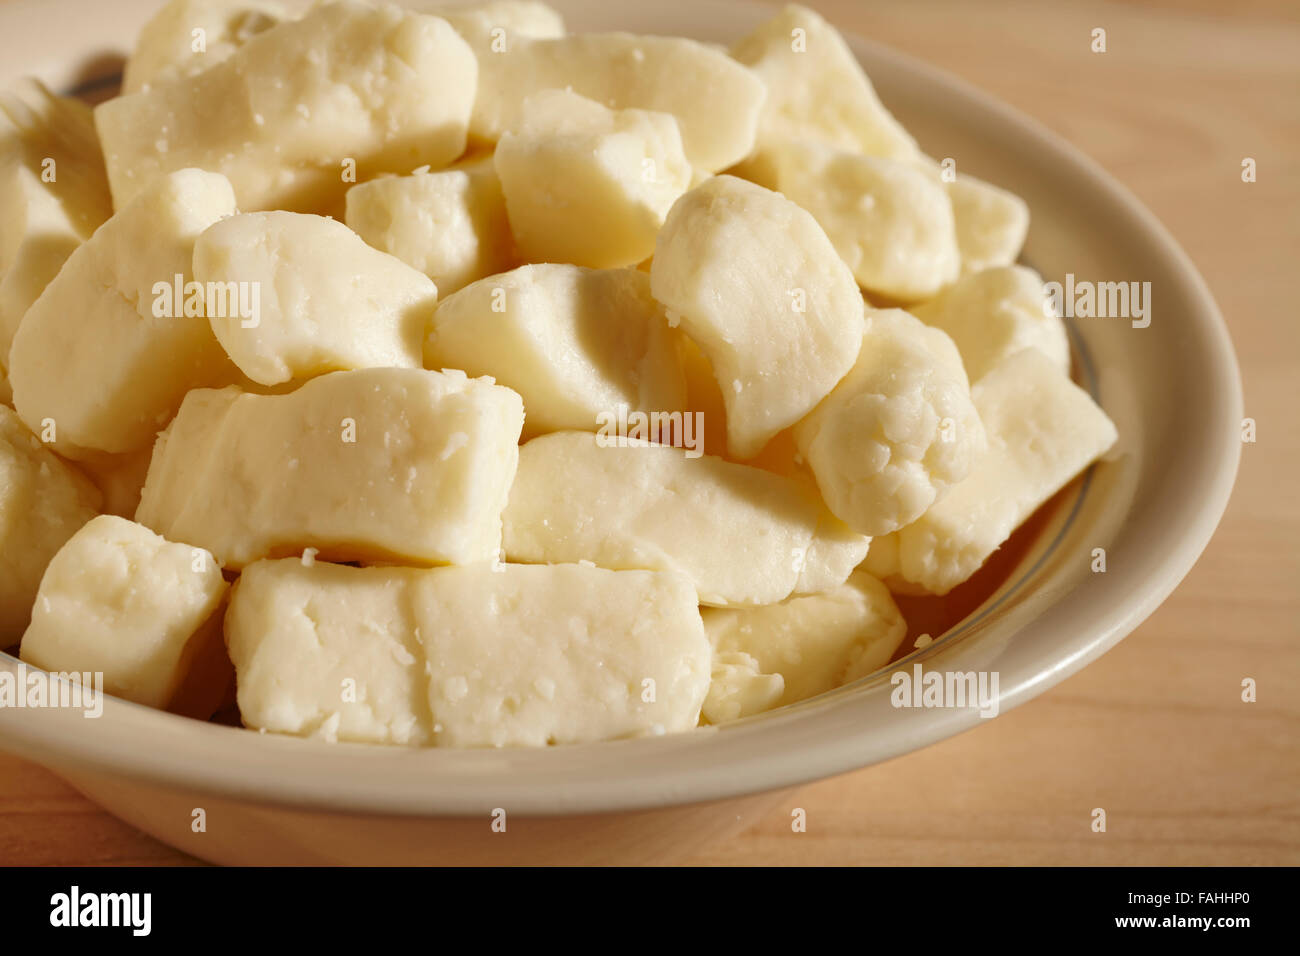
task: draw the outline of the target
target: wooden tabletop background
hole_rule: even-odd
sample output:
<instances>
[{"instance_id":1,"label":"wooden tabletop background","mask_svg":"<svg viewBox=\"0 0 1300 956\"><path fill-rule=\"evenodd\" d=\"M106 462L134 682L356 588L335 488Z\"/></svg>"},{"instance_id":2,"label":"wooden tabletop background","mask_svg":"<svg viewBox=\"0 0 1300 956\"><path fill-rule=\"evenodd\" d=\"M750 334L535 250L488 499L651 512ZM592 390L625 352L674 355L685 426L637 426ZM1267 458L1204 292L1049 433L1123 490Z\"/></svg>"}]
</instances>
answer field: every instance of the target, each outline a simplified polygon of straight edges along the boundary
<instances>
[{"instance_id":1,"label":"wooden tabletop background","mask_svg":"<svg viewBox=\"0 0 1300 956\"><path fill-rule=\"evenodd\" d=\"M807 833L791 833L789 808L778 808L748 831L693 858L699 864L1300 864L1300 426L1300 321L1295 298L1300 287L1300 6L1292 0L1147 0L1122 3L931 0L806 0L835 23L944 67L1039 119L1102 163L1166 223L1203 272L1226 317L1243 371L1246 413L1258 422L1258 441L1245 446L1238 483L1223 523L1196 568L1156 614L1102 659L1033 701L971 732L888 763L807 787L790 803L807 811ZM168 864L194 861L117 821L36 765L0 755L0 864ZM1246 155L1257 159L1258 182L1242 184L1239 165ZM1107 30L1108 51L1094 55L1088 47L1095 26ZM1258 702L1240 702L1242 677L1258 680ZM1107 808L1107 833L1091 832L1093 807Z\"/></svg>"}]
</instances>

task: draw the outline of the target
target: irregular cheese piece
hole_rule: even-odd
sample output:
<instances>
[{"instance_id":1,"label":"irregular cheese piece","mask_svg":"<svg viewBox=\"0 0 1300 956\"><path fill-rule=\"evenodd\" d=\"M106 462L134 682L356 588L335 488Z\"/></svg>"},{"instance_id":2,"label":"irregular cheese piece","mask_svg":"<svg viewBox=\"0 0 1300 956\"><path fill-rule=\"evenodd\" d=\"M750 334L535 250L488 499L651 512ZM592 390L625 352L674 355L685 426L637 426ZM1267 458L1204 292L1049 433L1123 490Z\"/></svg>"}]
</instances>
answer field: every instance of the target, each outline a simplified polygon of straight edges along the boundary
<instances>
[{"instance_id":1,"label":"irregular cheese piece","mask_svg":"<svg viewBox=\"0 0 1300 956\"><path fill-rule=\"evenodd\" d=\"M1050 310L1041 278L1031 269L1021 266L1001 266L967 275L930 300L915 306L910 311L929 325L940 329L950 336L957 347L970 380L975 382L1016 352L1031 347L1039 349L1068 377L1070 366L1069 342L1063 321Z\"/></svg>"},{"instance_id":2,"label":"irregular cheese piece","mask_svg":"<svg viewBox=\"0 0 1300 956\"><path fill-rule=\"evenodd\" d=\"M220 608L228 586L212 556L202 549L168 541L133 521L105 514L88 522L65 543L46 568L21 647L21 659L51 672L102 672L105 691L135 702L206 719L217 709L233 675L222 644Z\"/></svg>"},{"instance_id":3,"label":"irregular cheese piece","mask_svg":"<svg viewBox=\"0 0 1300 956\"><path fill-rule=\"evenodd\" d=\"M503 272L515 265L516 256L500 182L491 158L437 172L421 172L406 176L386 176L353 186L347 193L345 221L367 244L394 256L431 278L443 298L476 280Z\"/></svg>"},{"instance_id":4,"label":"irregular cheese piece","mask_svg":"<svg viewBox=\"0 0 1300 956\"><path fill-rule=\"evenodd\" d=\"M138 92L151 84L194 75L227 58L250 37L271 28L287 16L279 4L262 0L168 0L140 30L134 49L124 66L121 91L123 95Z\"/></svg>"},{"instance_id":5,"label":"irregular cheese piece","mask_svg":"<svg viewBox=\"0 0 1300 956\"><path fill-rule=\"evenodd\" d=\"M17 411L34 431L41 432L51 422L56 428L54 450L74 457L90 449L118 454L147 446L175 412L186 392L193 387L230 382L236 373L198 309L186 314L185 303L174 291L189 281L194 240L213 222L236 211L230 184L219 174L186 168L156 180L73 253L24 317L11 349L9 370Z\"/></svg>"},{"instance_id":6,"label":"irregular cheese piece","mask_svg":"<svg viewBox=\"0 0 1300 956\"><path fill-rule=\"evenodd\" d=\"M136 519L170 538L195 543L213 552L224 566L238 568L261 557L283 555L311 547L330 560L393 560L420 563L467 563L495 558L499 554L501 515L515 471L523 412L518 395L487 380L417 369L370 369L321 375L285 395L257 396L234 389L192 391L156 446Z\"/></svg>"},{"instance_id":7,"label":"irregular cheese piece","mask_svg":"<svg viewBox=\"0 0 1300 956\"><path fill-rule=\"evenodd\" d=\"M898 568L901 576L935 594L944 594L971 576L1023 521L1115 442L1117 435L1114 425L1088 394L1063 375L1058 365L1036 349L1025 349L1002 362L975 384L971 394L989 436L990 447L973 472L916 521L898 532Z\"/></svg>"},{"instance_id":8,"label":"irregular cheese piece","mask_svg":"<svg viewBox=\"0 0 1300 956\"><path fill-rule=\"evenodd\" d=\"M238 701L245 724L265 730L362 742L470 747L539 746L688 730L695 726L709 681L710 651L690 584L680 576L569 565L529 567L510 565L436 569L354 568L289 560L256 563L245 569L232 598L225 631L238 673Z\"/></svg>"},{"instance_id":9,"label":"irregular cheese piece","mask_svg":"<svg viewBox=\"0 0 1300 956\"><path fill-rule=\"evenodd\" d=\"M519 469L504 516L504 544L508 559L531 563L589 560L608 568L677 571L692 579L704 605L749 606L779 602L810 580L823 587L832 575L830 563L850 569L841 556L848 544L844 539L822 540L828 529L821 504L794 481L762 470L708 456L690 458L684 450L663 445L602 447L595 435L561 431L532 440L521 449ZM850 545L860 552L866 543L859 539Z\"/></svg>"},{"instance_id":10,"label":"irregular cheese piece","mask_svg":"<svg viewBox=\"0 0 1300 956\"><path fill-rule=\"evenodd\" d=\"M882 105L870 81L840 34L818 14L803 6L790 5L732 46L731 56L750 67L765 83L769 92L763 108L759 136L760 143L821 142L873 156L902 159L920 155L914 140Z\"/></svg>"},{"instance_id":11,"label":"irregular cheese piece","mask_svg":"<svg viewBox=\"0 0 1300 956\"><path fill-rule=\"evenodd\" d=\"M736 651L720 652L715 650L712 660L710 687L702 709L702 718L710 724L716 724L767 711L777 706L784 694L784 678L779 674L764 674L757 660L748 654ZM720 609L702 609L703 614Z\"/></svg>"},{"instance_id":12,"label":"irregular cheese piece","mask_svg":"<svg viewBox=\"0 0 1300 956\"><path fill-rule=\"evenodd\" d=\"M216 223L199 236L193 251L194 278L205 287L207 317L214 335L237 366L256 383L272 385L336 370L376 367L420 367L423 336L437 301L437 288L429 278L395 257L372 248L344 224L321 216L275 211L235 215Z\"/></svg>"},{"instance_id":13,"label":"irregular cheese piece","mask_svg":"<svg viewBox=\"0 0 1300 956\"><path fill-rule=\"evenodd\" d=\"M899 309L870 311L857 363L825 400L793 429L797 447L808 463L829 509L852 528L866 535L883 535L915 520L952 485L966 477L985 448L984 430L971 400L968 382L955 346L948 337Z\"/></svg>"},{"instance_id":14,"label":"irregular cheese piece","mask_svg":"<svg viewBox=\"0 0 1300 956\"><path fill-rule=\"evenodd\" d=\"M7 369L10 346L23 315L57 273L70 254L106 220L113 211L91 109L78 101L55 96L36 80L25 80L0 99L0 242L0 373Z\"/></svg>"},{"instance_id":15,"label":"irregular cheese piece","mask_svg":"<svg viewBox=\"0 0 1300 956\"><path fill-rule=\"evenodd\" d=\"M676 120L670 114L636 109L612 110L570 91L545 90L527 98L519 121L504 130L495 153L495 166L504 195L511 229L523 258L535 262L565 262L597 268L636 265L654 252L656 235L675 200L690 187L692 169L683 152Z\"/></svg>"},{"instance_id":16,"label":"irregular cheese piece","mask_svg":"<svg viewBox=\"0 0 1300 956\"><path fill-rule=\"evenodd\" d=\"M715 651L714 680L704 707L704 717L714 724L806 699L867 676L887 664L906 635L907 625L884 584L860 570L837 588L827 593L790 598L778 604L749 609L702 609L705 628ZM773 696L771 677L780 675L784 692Z\"/></svg>"},{"instance_id":17,"label":"irregular cheese piece","mask_svg":"<svg viewBox=\"0 0 1300 956\"><path fill-rule=\"evenodd\" d=\"M678 37L640 36L624 33L589 33L549 39L519 38L503 52L480 57L481 75L470 131L480 141L495 142L517 119L527 96L541 89L567 89L617 110L633 108L673 114L678 123L685 155L695 168L711 173L736 164L752 150L765 91L763 83L754 74L719 51L692 40Z\"/></svg>"},{"instance_id":18,"label":"irregular cheese piece","mask_svg":"<svg viewBox=\"0 0 1300 956\"><path fill-rule=\"evenodd\" d=\"M693 339L711 363L726 404L728 452L741 459L754 457L774 435L805 416L851 368L861 342L863 302L852 275L812 216L779 194L730 176L718 176L685 194L674 206L658 238L651 273L653 295L680 318L681 329Z\"/></svg>"},{"instance_id":19,"label":"irregular cheese piece","mask_svg":"<svg viewBox=\"0 0 1300 956\"><path fill-rule=\"evenodd\" d=\"M341 200L350 182L385 172L405 172L424 164L444 166L465 150L467 122L475 97L477 66L473 51L444 20L404 11L390 4L374 7L354 1L319 6L300 20L285 22L251 38L229 57L197 75L154 84L149 90L109 100L96 108L96 122L103 146L114 203L118 209L159 174L192 165L220 172L230 179L243 212L274 208L308 212L328 209Z\"/></svg>"},{"instance_id":20,"label":"irregular cheese piece","mask_svg":"<svg viewBox=\"0 0 1300 956\"><path fill-rule=\"evenodd\" d=\"M769 185L812 214L865 290L897 300L909 301L928 298L958 277L961 264L951 200L942 186L910 164L848 152L812 142L791 142L770 150L773 178Z\"/></svg>"},{"instance_id":21,"label":"irregular cheese piece","mask_svg":"<svg viewBox=\"0 0 1300 956\"><path fill-rule=\"evenodd\" d=\"M441 301L425 343L425 365L461 369L471 375L490 374L522 396L527 413L526 436L565 429L594 431L622 405L646 412L683 410L685 402L685 387L676 336L668 326L662 308L651 298L649 276L632 269L590 270L565 264L527 265L511 272L483 279Z\"/></svg>"},{"instance_id":22,"label":"irregular cheese piece","mask_svg":"<svg viewBox=\"0 0 1300 956\"><path fill-rule=\"evenodd\" d=\"M27 626L40 580L48 562L75 531L100 512L101 496L90 480L50 451L7 406L0 406L0 649L15 643Z\"/></svg>"},{"instance_id":23,"label":"irregular cheese piece","mask_svg":"<svg viewBox=\"0 0 1300 956\"><path fill-rule=\"evenodd\" d=\"M486 55L507 52L515 38L552 38L565 36L564 20L558 12L544 3L533 0L488 0L484 2L461 5L430 4L425 2L413 3L409 1L405 4L421 11L444 18L468 41L480 60Z\"/></svg>"},{"instance_id":24,"label":"irregular cheese piece","mask_svg":"<svg viewBox=\"0 0 1300 956\"><path fill-rule=\"evenodd\" d=\"M955 180L947 184L953 208L957 239L964 272L974 272L993 267L1010 265L1016 261L1024 244L1029 226L1029 209L1024 200L1010 192L966 174L959 174Z\"/></svg>"}]
</instances>

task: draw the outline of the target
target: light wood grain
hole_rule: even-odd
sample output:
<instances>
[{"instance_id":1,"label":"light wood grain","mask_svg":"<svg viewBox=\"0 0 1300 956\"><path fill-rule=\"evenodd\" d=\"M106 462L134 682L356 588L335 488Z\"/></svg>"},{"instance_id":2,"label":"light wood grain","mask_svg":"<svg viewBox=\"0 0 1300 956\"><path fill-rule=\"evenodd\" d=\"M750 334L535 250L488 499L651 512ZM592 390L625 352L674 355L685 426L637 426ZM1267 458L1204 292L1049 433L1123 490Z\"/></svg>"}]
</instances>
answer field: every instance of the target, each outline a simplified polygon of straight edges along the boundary
<instances>
[{"instance_id":1,"label":"light wood grain","mask_svg":"<svg viewBox=\"0 0 1300 956\"><path fill-rule=\"evenodd\" d=\"M1247 414L1258 420L1258 443L1246 446L1238 484L1223 524L1199 564L1170 600L1119 648L1045 695L965 735L877 767L807 787L751 830L694 858L698 864L1299 864L1300 854L1300 503L1298 499L1300 343L1294 293L1300 278L1300 7L1288 0L1153 0L1126 4L809 0L837 24L945 67L1042 121L1091 154L1130 188L1169 226L1203 272L1228 319L1244 375ZM113 819L38 767L0 755L0 862L41 864L176 863L187 859ZM1088 35L1096 25L1108 30L1108 53L1091 54ZM1244 185L1238 176L1244 155L1258 160L1259 182ZM1240 702L1240 680L1249 675L1260 683L1257 704ZM1108 831L1097 835L1089 827L1093 807L1107 809ZM809 832L791 832L790 809L805 808Z\"/></svg>"}]
</instances>

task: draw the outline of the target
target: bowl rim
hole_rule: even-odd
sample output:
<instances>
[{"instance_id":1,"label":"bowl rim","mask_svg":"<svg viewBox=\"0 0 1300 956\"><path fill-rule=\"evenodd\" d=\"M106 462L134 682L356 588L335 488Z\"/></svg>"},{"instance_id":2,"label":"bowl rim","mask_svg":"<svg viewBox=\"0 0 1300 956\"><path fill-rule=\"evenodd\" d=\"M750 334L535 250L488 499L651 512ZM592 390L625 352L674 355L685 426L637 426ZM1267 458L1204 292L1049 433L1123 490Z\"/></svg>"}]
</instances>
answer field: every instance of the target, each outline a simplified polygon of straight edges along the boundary
<instances>
[{"instance_id":1,"label":"bowl rim","mask_svg":"<svg viewBox=\"0 0 1300 956\"><path fill-rule=\"evenodd\" d=\"M794 786L887 760L969 729L981 721L976 711L963 708L926 709L883 724L859 685L730 724L662 737L601 742L540 750L422 750L297 739L190 720L110 697L90 734L78 711L50 709L31 715L20 709L0 708L0 745L30 759L70 773L123 776L175 789L287 807L400 816L458 816L488 814L499 807L528 817L630 811L710 801ZM1034 119L942 69L847 32L844 37L870 74L882 64L958 101L1004 132L1013 133L1060 166L1060 177L1093 198L1119 220L1189 293L1196 307L1183 317L1205 340L1202 352L1208 367L1207 437L1160 530L1169 541L1142 582L1109 586L1122 600L1099 602L1088 584L1079 585L1021 629L1045 631L1069 623L1050 654L1002 668L1001 712L1010 709L1063 680L1108 650L1147 618L1192 568L1213 534L1231 493L1242 448L1233 436L1243 413L1241 380L1227 328L1205 281L1168 231L1134 195L1072 144ZM686 21L702 14L725 18L737 34L772 13L770 6L734 0L677 0L656 11ZM0 670L16 670L18 659L0 653ZM896 664L864 681L878 685Z\"/></svg>"}]
</instances>

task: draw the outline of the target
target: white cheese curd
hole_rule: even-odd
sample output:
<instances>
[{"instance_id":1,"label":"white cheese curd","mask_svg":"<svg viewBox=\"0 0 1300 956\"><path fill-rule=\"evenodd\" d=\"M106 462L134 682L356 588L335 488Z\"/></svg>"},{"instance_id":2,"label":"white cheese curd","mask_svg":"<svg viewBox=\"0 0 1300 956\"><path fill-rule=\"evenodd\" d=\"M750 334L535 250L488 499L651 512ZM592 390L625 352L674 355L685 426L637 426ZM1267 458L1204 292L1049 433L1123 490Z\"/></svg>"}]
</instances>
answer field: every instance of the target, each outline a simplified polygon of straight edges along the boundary
<instances>
[{"instance_id":1,"label":"white cheese curd","mask_svg":"<svg viewBox=\"0 0 1300 956\"><path fill-rule=\"evenodd\" d=\"M259 0L168 0L140 30L134 50L128 58L123 71L122 94L137 93L149 85L177 78L192 76L227 58L251 36L265 31L287 17L281 4Z\"/></svg>"},{"instance_id":2,"label":"white cheese curd","mask_svg":"<svg viewBox=\"0 0 1300 956\"><path fill-rule=\"evenodd\" d=\"M300 552L304 546L315 547L326 560L394 560L418 564L469 563L496 558L501 542L501 516L515 471L524 409L517 394L487 380L418 369L384 368L332 373L311 380L289 394L264 396L233 389L191 391L171 425L158 438L136 519L167 537L209 549L225 567L239 568L259 558Z\"/></svg>"},{"instance_id":3,"label":"white cheese curd","mask_svg":"<svg viewBox=\"0 0 1300 956\"><path fill-rule=\"evenodd\" d=\"M780 195L732 176L718 176L685 194L672 209L657 242L651 273L653 295L680 317L680 328L694 340L711 364L726 404L727 450L738 459L753 458L774 435L805 416L851 368L861 342L863 302L853 276L811 214Z\"/></svg>"},{"instance_id":4,"label":"white cheese curd","mask_svg":"<svg viewBox=\"0 0 1300 956\"><path fill-rule=\"evenodd\" d=\"M8 646L19 638L27 626L42 574L53 555L81 526L98 514L102 501L99 491L78 469L59 458L7 406L0 406L0 646Z\"/></svg>"},{"instance_id":5,"label":"white cheese curd","mask_svg":"<svg viewBox=\"0 0 1300 956\"><path fill-rule=\"evenodd\" d=\"M864 677L888 663L906 634L907 625L885 586L869 574L858 570L840 585L823 593L790 597L781 603L747 609L703 608L704 625L715 652L712 681L703 715L712 723L720 723L812 697Z\"/></svg>"},{"instance_id":6,"label":"white cheese curd","mask_svg":"<svg viewBox=\"0 0 1300 956\"><path fill-rule=\"evenodd\" d=\"M868 313L860 353L852 370L814 411L794 427L794 436L799 450L808 463L830 510L850 527L866 535L884 535L914 521L949 488L967 476L985 449L984 428L972 402L968 383L956 347L944 333L928 327L905 311L894 309Z\"/></svg>"},{"instance_id":7,"label":"white cheese curd","mask_svg":"<svg viewBox=\"0 0 1300 956\"><path fill-rule=\"evenodd\" d=\"M920 155L914 140L882 104L864 71L840 34L812 9L789 4L780 13L731 46L731 56L750 67L766 85L768 94L761 113L759 144L819 142L871 156L906 159Z\"/></svg>"},{"instance_id":8,"label":"white cheese curd","mask_svg":"<svg viewBox=\"0 0 1300 956\"><path fill-rule=\"evenodd\" d=\"M521 448L518 472L504 516L504 547L508 559L529 563L577 561L584 558L606 568L668 570L684 573L696 586L701 604L748 607L776 602L809 585L824 588L840 583L852 568L852 556L864 553L866 542L825 519L823 505L795 481L770 472L707 455L692 458L682 449L659 445L640 447L603 447L594 435L576 432L561 432L534 439Z\"/></svg>"},{"instance_id":9,"label":"white cheese curd","mask_svg":"<svg viewBox=\"0 0 1300 956\"><path fill-rule=\"evenodd\" d=\"M434 316L425 345L426 366L459 368L471 375L489 374L521 395L527 412L525 436L567 429L597 431L603 419L620 409L680 413L685 407L685 383L675 335L668 326L662 307L650 296L650 277L631 269L590 270L568 264L527 265L508 273L483 279L441 301Z\"/></svg>"},{"instance_id":10,"label":"white cheese curd","mask_svg":"<svg viewBox=\"0 0 1300 956\"><path fill-rule=\"evenodd\" d=\"M261 385L274 385L331 371L376 367L421 367L423 337L437 301L437 287L428 277L395 257L371 247L344 224L320 216L278 211L241 214L223 219L204 231L194 244L193 277L205 287L207 320L225 351L245 375Z\"/></svg>"},{"instance_id":11,"label":"white cheese curd","mask_svg":"<svg viewBox=\"0 0 1300 956\"><path fill-rule=\"evenodd\" d=\"M1065 376L1056 363L1035 349L1025 349L1002 362L974 386L971 395L989 436L989 448L970 475L896 537L898 575L934 594L944 594L971 576L1034 511L1113 445L1117 437L1115 426L1088 394Z\"/></svg>"},{"instance_id":12,"label":"white cheese curd","mask_svg":"<svg viewBox=\"0 0 1300 956\"><path fill-rule=\"evenodd\" d=\"M812 214L864 290L899 301L925 300L958 277L961 263L952 205L946 189L909 163L858 154L812 142L774 146L767 154L772 181L765 183Z\"/></svg>"},{"instance_id":13,"label":"white cheese curd","mask_svg":"<svg viewBox=\"0 0 1300 956\"><path fill-rule=\"evenodd\" d=\"M250 38L227 58L196 75L158 82L145 91L108 100L95 110L115 205L119 208L160 174L191 165L223 173L232 183L242 212L275 209L322 213L343 199L351 168L353 182L387 172L406 172L423 164L446 166L464 150L478 67L473 51L446 21L392 6L344 2L318 6L300 20L284 22Z\"/></svg>"},{"instance_id":14,"label":"white cheese curd","mask_svg":"<svg viewBox=\"0 0 1300 956\"><path fill-rule=\"evenodd\" d=\"M187 310L193 246L199 234L216 221L235 212L235 201L229 182L218 173L186 168L155 180L76 249L23 318L8 358L16 411L34 432L54 428L52 445L59 453L75 456L88 450L119 454L148 446L174 413L190 388L232 382L238 375L202 316L202 306Z\"/></svg>"},{"instance_id":15,"label":"white cheese curd","mask_svg":"<svg viewBox=\"0 0 1300 956\"><path fill-rule=\"evenodd\" d=\"M143 526L119 517L104 515L90 520L63 545L46 568L21 647L21 659L52 672L101 672L106 692L153 707L173 710L206 719L224 698L232 672L222 644L222 618L219 610L228 587L212 554L191 545L168 541Z\"/></svg>"},{"instance_id":16,"label":"white cheese curd","mask_svg":"<svg viewBox=\"0 0 1300 956\"><path fill-rule=\"evenodd\" d=\"M490 157L436 172L418 172L404 176L384 176L352 187L346 194L345 223L370 245L392 255L428 276L444 298L474 281L513 268L517 258L500 182Z\"/></svg>"},{"instance_id":17,"label":"white cheese curd","mask_svg":"<svg viewBox=\"0 0 1300 956\"><path fill-rule=\"evenodd\" d=\"M957 347L970 380L976 382L1012 355L1025 348L1036 348L1053 361L1063 374L1069 375L1070 353L1067 332L1061 319L1051 312L1042 280L1033 270L1022 266L1000 266L968 274L933 298L912 308L912 313L929 325L945 332Z\"/></svg>"},{"instance_id":18,"label":"white cheese curd","mask_svg":"<svg viewBox=\"0 0 1300 956\"><path fill-rule=\"evenodd\" d=\"M519 119L504 130L495 152L495 168L501 182L511 229L522 257L532 262L563 262L599 268L635 265L655 252L655 238L675 200L691 185L692 168L684 153L676 119L668 113L636 109L613 110L570 91L544 90L526 98Z\"/></svg>"},{"instance_id":19,"label":"white cheese curd","mask_svg":"<svg viewBox=\"0 0 1300 956\"><path fill-rule=\"evenodd\" d=\"M685 730L695 726L709 684L711 652L689 582L679 576L641 571L612 571L570 564L531 567L512 565L437 569L357 568L287 560L255 563L244 571L232 597L225 631L238 676L238 703L249 727L300 735L328 732L339 739L375 743L469 747L543 746Z\"/></svg>"},{"instance_id":20,"label":"white cheese curd","mask_svg":"<svg viewBox=\"0 0 1300 956\"><path fill-rule=\"evenodd\" d=\"M742 161L754 147L760 112L766 93L763 81L724 53L693 40L677 37L639 36L627 33L589 33L555 38L519 38L505 51L480 57L481 75L470 131L478 140L494 144L519 117L527 96L543 89L567 89L616 110L632 108L671 114L678 122L684 153L693 167L711 174Z\"/></svg>"}]
</instances>

